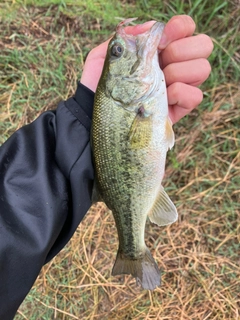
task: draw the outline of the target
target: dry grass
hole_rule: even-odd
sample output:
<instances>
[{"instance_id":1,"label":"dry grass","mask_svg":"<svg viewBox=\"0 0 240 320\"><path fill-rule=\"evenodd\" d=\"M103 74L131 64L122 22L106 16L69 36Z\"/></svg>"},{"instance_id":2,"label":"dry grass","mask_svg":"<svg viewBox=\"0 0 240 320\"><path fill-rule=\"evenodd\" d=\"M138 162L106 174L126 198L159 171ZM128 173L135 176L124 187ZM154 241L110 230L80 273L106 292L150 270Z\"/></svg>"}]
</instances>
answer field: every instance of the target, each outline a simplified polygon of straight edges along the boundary
<instances>
[{"instance_id":1,"label":"dry grass","mask_svg":"<svg viewBox=\"0 0 240 320\"><path fill-rule=\"evenodd\" d=\"M173 13L187 12L191 9L201 31L210 31L215 44L215 49L211 59L213 70L212 75L204 87L204 100L201 106L175 126L177 140L173 151L169 152L164 185L179 210L179 222L167 227L160 227L147 223L145 239L162 272L162 286L153 292L142 291L131 277L112 277L111 272L118 246L117 233L111 212L102 204L92 207L68 244L51 262L44 266L34 286L17 313L16 320L54 319L61 320L75 319L108 320L114 319L207 320L240 320L240 190L240 126L239 55L240 49L239 24L240 8L237 2L226 12L226 2L217 1L206 11L206 4L198 10L197 1L187 2L178 0L171 14L169 2L164 1L161 14L168 18ZM72 6L23 7L8 20L0 19L0 69L1 143L20 126L31 121L44 110L54 108L59 100L67 98L74 92L76 81L80 75L84 58L88 50L108 37L114 23L99 19L97 12L103 7L95 5L91 9L89 2L73 9ZM138 8L135 1L125 1L118 5L130 12L134 6L146 21L145 12L149 9L148 18L160 18L159 3L155 1L142 1ZM106 1L105 20L113 8L111 1ZM125 11L118 11L115 16L124 16ZM210 19L212 11L215 10L215 17ZM200 24L204 12L204 22ZM144 12L139 11L142 5Z\"/></svg>"},{"instance_id":2,"label":"dry grass","mask_svg":"<svg viewBox=\"0 0 240 320\"><path fill-rule=\"evenodd\" d=\"M175 156L182 167L177 170L168 165L165 184L169 189L173 183L181 187L170 195L177 204L180 215L178 223L162 228L147 223L146 232L146 241L162 271L162 286L153 292L143 291L137 287L135 281L130 277L111 277L111 271L116 255L118 244L116 230L111 212L102 204L92 207L79 227L71 241L51 263L44 267L35 285L33 295L36 299L39 310L39 319L41 310L45 314L47 309L51 310L51 319L163 319L199 320L216 319L239 319L240 301L240 262L239 258L240 224L240 202L239 185L235 185L235 178L239 181L240 163L240 129L236 130L232 122L239 123L239 109L240 97L238 89L235 85L229 85L228 88L216 88L211 93L214 97L212 111L202 113L197 128L191 129L192 135L189 135L189 128L179 126L179 138L177 142L177 148L182 150ZM209 144L213 141L211 158L207 167L203 149L196 151L205 134ZM224 142L229 138L232 152L224 152ZM19 311L23 314L28 307L28 319L31 314L26 302ZM194 125L195 117L194 113L189 120ZM48 305L41 297L47 296ZM227 110L222 109L226 104L230 105ZM194 161L194 169L188 164ZM33 308L32 313L37 314Z\"/></svg>"}]
</instances>

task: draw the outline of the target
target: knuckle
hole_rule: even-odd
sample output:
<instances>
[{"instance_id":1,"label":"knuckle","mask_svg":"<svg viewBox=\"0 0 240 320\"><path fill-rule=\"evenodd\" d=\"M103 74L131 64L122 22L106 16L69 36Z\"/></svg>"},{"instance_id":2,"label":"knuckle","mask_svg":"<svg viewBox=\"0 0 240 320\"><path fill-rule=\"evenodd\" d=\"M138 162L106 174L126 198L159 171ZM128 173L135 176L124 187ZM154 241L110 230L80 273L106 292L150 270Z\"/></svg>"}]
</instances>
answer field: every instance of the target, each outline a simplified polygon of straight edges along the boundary
<instances>
[{"instance_id":1,"label":"knuckle","mask_svg":"<svg viewBox=\"0 0 240 320\"><path fill-rule=\"evenodd\" d=\"M202 63L206 76L208 77L211 72L211 65L207 59L203 59Z\"/></svg>"},{"instance_id":2,"label":"knuckle","mask_svg":"<svg viewBox=\"0 0 240 320\"><path fill-rule=\"evenodd\" d=\"M188 15L182 15L181 18L182 16L182 21L184 28L186 31L187 32L190 28L192 33L193 33L196 27L196 25L193 19Z\"/></svg>"},{"instance_id":3,"label":"knuckle","mask_svg":"<svg viewBox=\"0 0 240 320\"><path fill-rule=\"evenodd\" d=\"M195 70L194 75L195 73L195 79L190 82L196 86L197 86L203 83L209 76L211 72L211 66L208 60L204 58L203 58L195 60L198 63L195 63L192 70Z\"/></svg>"},{"instance_id":4,"label":"knuckle","mask_svg":"<svg viewBox=\"0 0 240 320\"><path fill-rule=\"evenodd\" d=\"M184 84L180 82L176 82L172 84L171 87L171 94L174 100L177 100L175 101L179 100L179 99L181 95L181 93L183 89Z\"/></svg>"},{"instance_id":5,"label":"knuckle","mask_svg":"<svg viewBox=\"0 0 240 320\"><path fill-rule=\"evenodd\" d=\"M205 35L206 41L207 47L208 45L209 55L210 55L214 48L214 45L212 40L209 36Z\"/></svg>"},{"instance_id":6,"label":"knuckle","mask_svg":"<svg viewBox=\"0 0 240 320\"><path fill-rule=\"evenodd\" d=\"M171 63L172 64L170 64L165 67L163 71L164 73L167 85L171 84L176 81L176 69L175 65Z\"/></svg>"},{"instance_id":7,"label":"knuckle","mask_svg":"<svg viewBox=\"0 0 240 320\"><path fill-rule=\"evenodd\" d=\"M178 61L179 59L180 53L180 49L178 43L174 41L175 42L170 43L167 48L167 53L170 60L171 61Z\"/></svg>"},{"instance_id":8,"label":"knuckle","mask_svg":"<svg viewBox=\"0 0 240 320\"><path fill-rule=\"evenodd\" d=\"M174 28L174 30L178 30L178 32L184 36L185 36L189 35L193 33L196 27L196 25L193 19L188 15L179 15L171 18L172 24L172 28Z\"/></svg>"},{"instance_id":9,"label":"knuckle","mask_svg":"<svg viewBox=\"0 0 240 320\"><path fill-rule=\"evenodd\" d=\"M196 100L194 101L193 102L194 107L198 105L202 102L203 98L203 94L202 90L201 90L198 88L194 88L195 90L195 95L194 93L193 98Z\"/></svg>"},{"instance_id":10,"label":"knuckle","mask_svg":"<svg viewBox=\"0 0 240 320\"><path fill-rule=\"evenodd\" d=\"M197 36L200 41L204 46L206 53L207 58L211 53L213 51L214 45L212 39L208 35L204 34L200 34Z\"/></svg>"},{"instance_id":11,"label":"knuckle","mask_svg":"<svg viewBox=\"0 0 240 320\"><path fill-rule=\"evenodd\" d=\"M177 55L178 55L177 51L178 51L175 47L175 42L171 42L164 50L161 54L163 65L165 67L172 63L173 62L177 61Z\"/></svg>"}]
</instances>

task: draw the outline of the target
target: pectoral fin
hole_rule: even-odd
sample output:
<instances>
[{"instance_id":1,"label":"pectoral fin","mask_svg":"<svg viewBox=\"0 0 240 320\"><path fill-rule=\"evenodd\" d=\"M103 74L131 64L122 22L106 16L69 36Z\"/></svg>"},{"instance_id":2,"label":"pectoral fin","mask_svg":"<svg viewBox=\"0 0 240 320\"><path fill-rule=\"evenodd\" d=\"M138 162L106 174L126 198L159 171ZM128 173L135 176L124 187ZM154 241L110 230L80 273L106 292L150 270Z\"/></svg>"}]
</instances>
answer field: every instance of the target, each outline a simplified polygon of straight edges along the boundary
<instances>
[{"instance_id":1,"label":"pectoral fin","mask_svg":"<svg viewBox=\"0 0 240 320\"><path fill-rule=\"evenodd\" d=\"M175 141L175 137L174 132L172 128L172 122L170 118L168 117L165 124L165 136L168 143L168 146L170 150L174 145Z\"/></svg>"},{"instance_id":2,"label":"pectoral fin","mask_svg":"<svg viewBox=\"0 0 240 320\"><path fill-rule=\"evenodd\" d=\"M144 113L139 112L134 119L129 132L129 140L132 148L135 149L139 149L143 148L148 147L152 137L152 129L151 131L152 125L152 119L151 115L145 116Z\"/></svg>"},{"instance_id":3,"label":"pectoral fin","mask_svg":"<svg viewBox=\"0 0 240 320\"><path fill-rule=\"evenodd\" d=\"M170 224L176 221L178 217L177 209L167 194L164 190L162 186L161 187L159 193L156 199L153 207L148 216L149 216L150 221L160 226L162 226Z\"/></svg>"}]
</instances>

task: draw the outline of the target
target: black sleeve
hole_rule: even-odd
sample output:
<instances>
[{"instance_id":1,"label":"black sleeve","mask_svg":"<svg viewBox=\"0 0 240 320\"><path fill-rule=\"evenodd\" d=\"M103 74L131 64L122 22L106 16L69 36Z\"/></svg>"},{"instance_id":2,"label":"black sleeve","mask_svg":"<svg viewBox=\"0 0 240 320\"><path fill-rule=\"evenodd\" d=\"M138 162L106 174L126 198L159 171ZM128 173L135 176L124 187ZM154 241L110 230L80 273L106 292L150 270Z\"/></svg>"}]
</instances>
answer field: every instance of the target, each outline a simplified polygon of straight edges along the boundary
<instances>
[{"instance_id":1,"label":"black sleeve","mask_svg":"<svg viewBox=\"0 0 240 320\"><path fill-rule=\"evenodd\" d=\"M89 139L94 93L79 83L74 97L60 103L56 111L47 111L29 125L23 127L14 133L0 148L0 319L8 320L13 318L19 306L31 288L43 265L55 256L64 246L68 242L90 206L93 181L93 172L90 143Z\"/></svg>"}]
</instances>

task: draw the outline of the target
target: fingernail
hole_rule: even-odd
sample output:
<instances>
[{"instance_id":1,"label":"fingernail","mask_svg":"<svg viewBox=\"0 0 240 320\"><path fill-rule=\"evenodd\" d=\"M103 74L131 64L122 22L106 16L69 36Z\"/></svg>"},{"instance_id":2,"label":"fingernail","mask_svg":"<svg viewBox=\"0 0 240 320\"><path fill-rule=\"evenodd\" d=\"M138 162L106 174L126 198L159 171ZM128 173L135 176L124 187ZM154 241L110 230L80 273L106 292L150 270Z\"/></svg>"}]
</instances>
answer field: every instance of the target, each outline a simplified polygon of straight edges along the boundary
<instances>
[{"instance_id":1,"label":"fingernail","mask_svg":"<svg viewBox=\"0 0 240 320\"><path fill-rule=\"evenodd\" d=\"M155 20L151 20L146 22L145 22L141 24L143 26L148 25L152 25L157 22Z\"/></svg>"}]
</instances>

